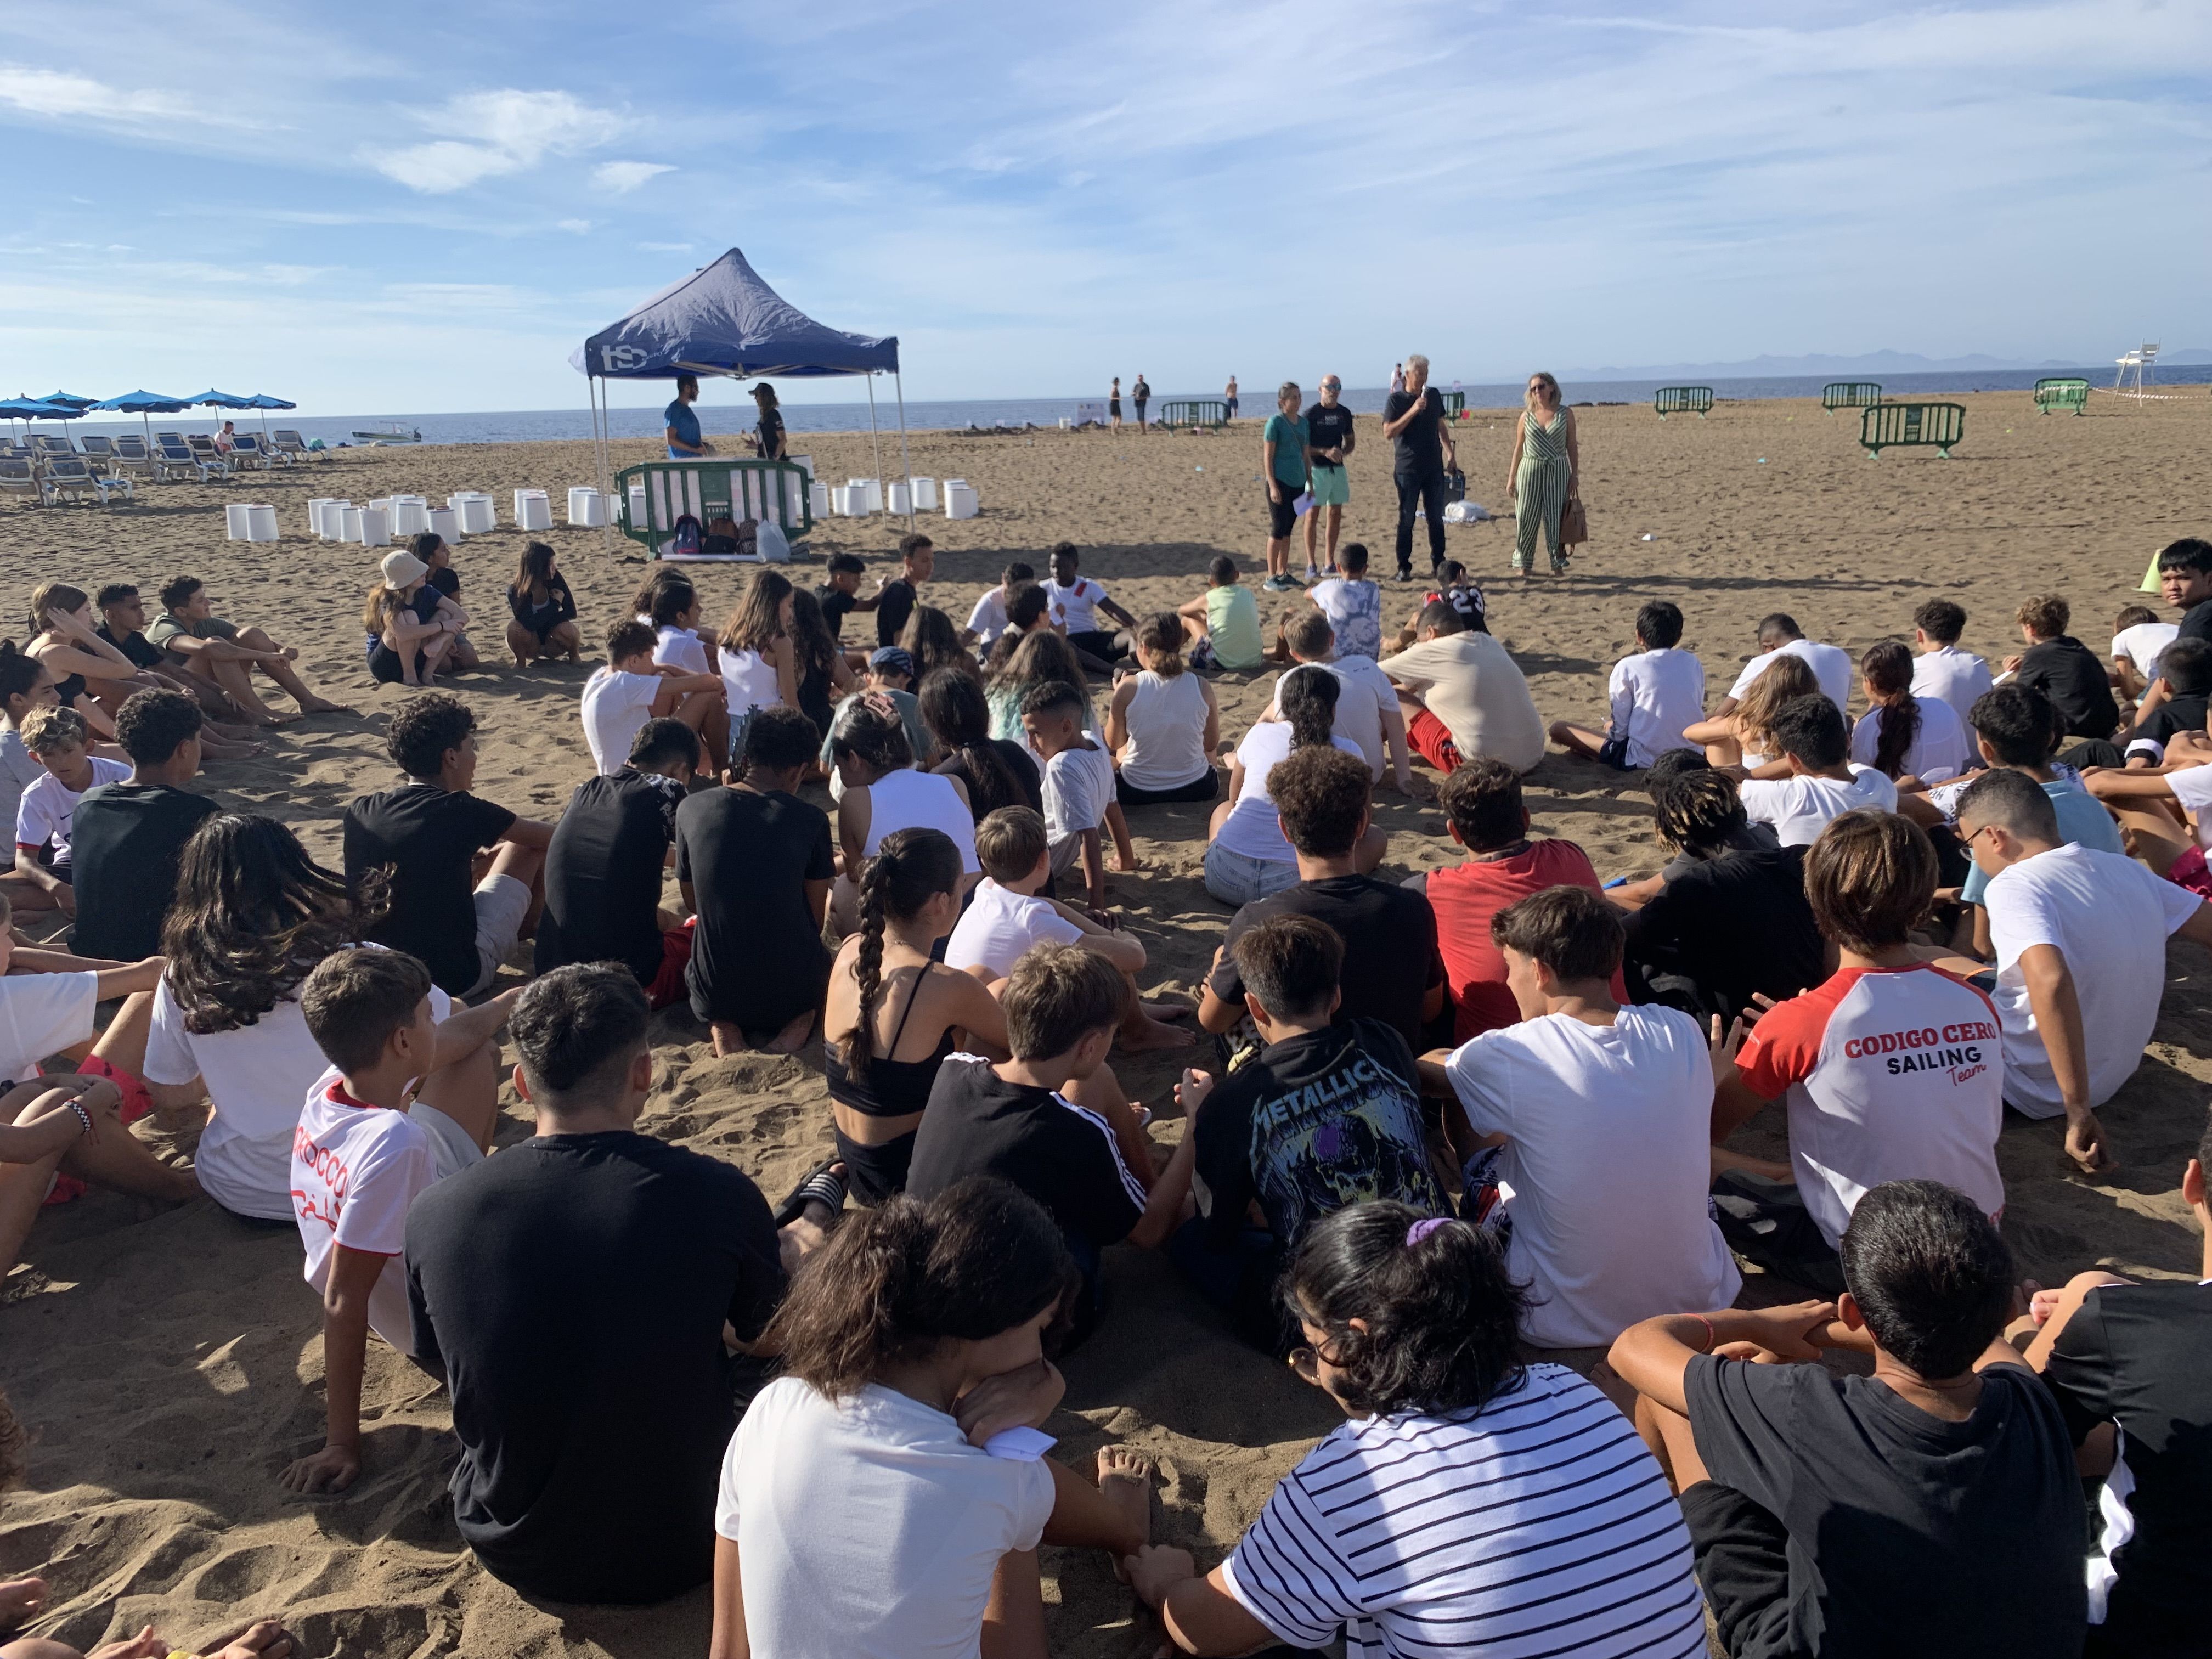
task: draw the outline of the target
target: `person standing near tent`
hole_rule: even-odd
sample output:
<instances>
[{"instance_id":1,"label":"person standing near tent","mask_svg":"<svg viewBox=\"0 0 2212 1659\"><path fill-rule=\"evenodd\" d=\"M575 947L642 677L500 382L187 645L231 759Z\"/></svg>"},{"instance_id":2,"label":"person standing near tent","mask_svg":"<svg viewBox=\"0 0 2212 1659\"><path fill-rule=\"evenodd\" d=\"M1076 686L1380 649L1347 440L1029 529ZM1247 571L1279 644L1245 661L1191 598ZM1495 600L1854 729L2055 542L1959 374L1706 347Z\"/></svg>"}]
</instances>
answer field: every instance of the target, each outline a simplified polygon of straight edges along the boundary
<instances>
[{"instance_id":1,"label":"person standing near tent","mask_svg":"<svg viewBox=\"0 0 2212 1659\"><path fill-rule=\"evenodd\" d=\"M668 455L671 459L695 459L713 453L712 447L703 439L700 422L690 405L697 401L700 387L696 375L679 375L675 381L676 397L664 411Z\"/></svg>"},{"instance_id":2,"label":"person standing near tent","mask_svg":"<svg viewBox=\"0 0 2212 1659\"><path fill-rule=\"evenodd\" d=\"M786 459L787 444L784 423L780 411L776 392L769 383L763 382L752 388L751 394L757 404L758 419L755 436L755 447L761 459L777 460Z\"/></svg>"},{"instance_id":3,"label":"person standing near tent","mask_svg":"<svg viewBox=\"0 0 2212 1659\"><path fill-rule=\"evenodd\" d=\"M1228 378L1224 391L1227 419L1232 421L1237 418L1238 410L1238 386L1237 378L1233 373Z\"/></svg>"}]
</instances>

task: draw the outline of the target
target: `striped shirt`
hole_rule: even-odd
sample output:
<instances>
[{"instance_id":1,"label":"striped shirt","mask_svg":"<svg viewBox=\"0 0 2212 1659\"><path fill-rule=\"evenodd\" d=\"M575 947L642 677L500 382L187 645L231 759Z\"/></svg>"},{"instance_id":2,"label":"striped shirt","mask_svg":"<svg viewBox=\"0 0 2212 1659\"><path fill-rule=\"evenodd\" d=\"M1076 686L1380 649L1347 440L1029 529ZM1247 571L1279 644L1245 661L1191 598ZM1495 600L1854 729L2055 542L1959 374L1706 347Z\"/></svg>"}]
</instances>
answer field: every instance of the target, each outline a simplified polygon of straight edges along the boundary
<instances>
[{"instance_id":1,"label":"striped shirt","mask_svg":"<svg viewBox=\"0 0 2212 1659\"><path fill-rule=\"evenodd\" d=\"M1349 1421L1322 1442L1282 1482L1222 1568L1232 1595L1285 1644L1319 1648L1344 1629L1347 1659L1431 1659L1431 1656L1480 1653L1486 1658L1702 1659L1706 1651L1703 1607L1682 1516L1660 1469L1626 1419L1597 1389L1563 1366L1530 1365L1523 1383L1475 1413L1443 1418L1412 1414Z\"/></svg>"}]
</instances>

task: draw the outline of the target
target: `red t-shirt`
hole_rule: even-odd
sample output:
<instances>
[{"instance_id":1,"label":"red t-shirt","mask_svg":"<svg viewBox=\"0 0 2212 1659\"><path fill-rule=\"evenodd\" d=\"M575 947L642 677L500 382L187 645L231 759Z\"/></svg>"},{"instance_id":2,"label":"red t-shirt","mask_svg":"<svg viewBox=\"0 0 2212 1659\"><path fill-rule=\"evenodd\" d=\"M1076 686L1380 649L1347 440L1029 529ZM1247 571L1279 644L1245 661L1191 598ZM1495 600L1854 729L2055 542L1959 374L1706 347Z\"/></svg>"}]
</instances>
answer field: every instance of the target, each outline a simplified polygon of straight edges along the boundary
<instances>
[{"instance_id":1,"label":"red t-shirt","mask_svg":"<svg viewBox=\"0 0 2212 1659\"><path fill-rule=\"evenodd\" d=\"M1428 873L1425 890L1437 919L1438 940L1455 1006L1455 1042L1462 1042L1482 1032L1517 1024L1522 1016L1506 982L1506 964L1490 933L1492 917L1521 900L1556 886L1571 885L1601 893L1601 885L1586 854L1571 840L1534 839L1526 852L1492 862L1474 860ZM1626 1002L1626 985L1616 971L1612 991L1617 1001Z\"/></svg>"}]
</instances>

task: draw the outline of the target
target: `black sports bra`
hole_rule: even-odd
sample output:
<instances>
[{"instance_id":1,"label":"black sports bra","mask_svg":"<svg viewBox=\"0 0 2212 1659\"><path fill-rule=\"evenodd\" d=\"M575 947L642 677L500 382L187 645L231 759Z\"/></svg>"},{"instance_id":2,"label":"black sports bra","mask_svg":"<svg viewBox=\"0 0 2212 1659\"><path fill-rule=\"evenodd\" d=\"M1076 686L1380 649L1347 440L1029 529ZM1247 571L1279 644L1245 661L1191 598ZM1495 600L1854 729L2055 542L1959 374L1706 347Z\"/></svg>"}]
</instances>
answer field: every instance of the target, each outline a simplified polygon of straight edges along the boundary
<instances>
[{"instance_id":1,"label":"black sports bra","mask_svg":"<svg viewBox=\"0 0 2212 1659\"><path fill-rule=\"evenodd\" d=\"M82 674L73 674L58 682L55 688L59 699L59 706L65 708L73 707L76 699L87 692L88 681Z\"/></svg>"},{"instance_id":2,"label":"black sports bra","mask_svg":"<svg viewBox=\"0 0 2212 1659\"><path fill-rule=\"evenodd\" d=\"M897 1061L881 1057L871 1058L860 1079L851 1078L840 1054L824 1044L824 1077L831 1099L866 1117L900 1118L924 1111L941 1063L955 1051L953 1030L948 1026L933 1054L920 1061ZM885 1053L895 1053L928 969L925 969L915 975L914 986Z\"/></svg>"}]
</instances>

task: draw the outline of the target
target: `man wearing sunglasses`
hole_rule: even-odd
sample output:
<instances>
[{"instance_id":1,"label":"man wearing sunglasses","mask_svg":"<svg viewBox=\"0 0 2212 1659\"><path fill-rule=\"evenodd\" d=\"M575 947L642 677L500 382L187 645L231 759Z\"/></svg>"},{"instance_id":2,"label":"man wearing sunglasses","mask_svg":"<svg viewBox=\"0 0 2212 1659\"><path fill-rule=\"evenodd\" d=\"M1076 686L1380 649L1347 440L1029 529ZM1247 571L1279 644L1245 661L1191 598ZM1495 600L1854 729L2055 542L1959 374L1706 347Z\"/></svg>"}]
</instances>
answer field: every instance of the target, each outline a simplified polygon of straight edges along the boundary
<instances>
[{"instance_id":1,"label":"man wearing sunglasses","mask_svg":"<svg viewBox=\"0 0 2212 1659\"><path fill-rule=\"evenodd\" d=\"M1304 531L1306 558L1305 580L1310 586L1323 574L1316 566L1316 530L1326 509L1326 574L1337 574L1336 555L1344 508L1349 502L1348 475L1346 463L1356 443L1352 411L1340 403L1341 383L1340 376L1331 373L1321 379L1319 400L1304 412L1310 432L1309 457L1312 510L1306 514Z\"/></svg>"}]
</instances>

